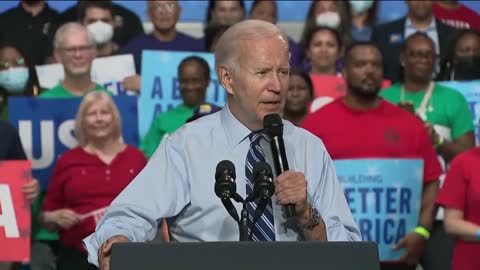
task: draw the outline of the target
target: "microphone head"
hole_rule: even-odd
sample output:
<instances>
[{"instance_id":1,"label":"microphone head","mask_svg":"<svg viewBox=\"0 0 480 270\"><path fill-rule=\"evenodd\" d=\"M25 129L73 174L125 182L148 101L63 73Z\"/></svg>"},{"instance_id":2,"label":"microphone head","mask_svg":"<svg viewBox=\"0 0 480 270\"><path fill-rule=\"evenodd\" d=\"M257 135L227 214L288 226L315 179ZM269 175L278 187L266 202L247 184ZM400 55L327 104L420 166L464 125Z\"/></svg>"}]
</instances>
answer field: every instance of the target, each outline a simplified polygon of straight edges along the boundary
<instances>
[{"instance_id":1,"label":"microphone head","mask_svg":"<svg viewBox=\"0 0 480 270\"><path fill-rule=\"evenodd\" d=\"M260 162L254 166L252 174L255 180L253 190L256 198L260 197L262 199L267 199L273 196L275 192L275 187L273 181L272 171L271 167L268 163L264 162Z\"/></svg>"},{"instance_id":2,"label":"microphone head","mask_svg":"<svg viewBox=\"0 0 480 270\"><path fill-rule=\"evenodd\" d=\"M269 114L264 117L263 122L264 129L265 129L269 136L273 137L274 136L282 136L283 132L283 123L281 118L279 114L273 113L275 114Z\"/></svg>"},{"instance_id":3,"label":"microphone head","mask_svg":"<svg viewBox=\"0 0 480 270\"><path fill-rule=\"evenodd\" d=\"M253 179L257 179L258 175L263 172L265 173L265 175L271 178L273 178L272 169L270 165L266 162L260 162L254 166L252 173Z\"/></svg>"},{"instance_id":4,"label":"microphone head","mask_svg":"<svg viewBox=\"0 0 480 270\"><path fill-rule=\"evenodd\" d=\"M236 178L235 171L235 165L229 160L222 160L217 164L217 168L215 171L215 180L218 181L218 180L226 170L228 173L234 180Z\"/></svg>"}]
</instances>

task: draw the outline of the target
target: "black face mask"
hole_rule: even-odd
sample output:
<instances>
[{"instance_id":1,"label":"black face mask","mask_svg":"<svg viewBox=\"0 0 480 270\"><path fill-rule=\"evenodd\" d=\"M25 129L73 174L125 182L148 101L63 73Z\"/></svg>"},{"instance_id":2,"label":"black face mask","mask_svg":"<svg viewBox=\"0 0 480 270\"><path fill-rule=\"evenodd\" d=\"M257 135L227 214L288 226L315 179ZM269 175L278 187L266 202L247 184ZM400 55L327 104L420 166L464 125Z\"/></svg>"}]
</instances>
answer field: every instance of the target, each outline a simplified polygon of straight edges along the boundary
<instances>
[{"instance_id":1,"label":"black face mask","mask_svg":"<svg viewBox=\"0 0 480 270\"><path fill-rule=\"evenodd\" d=\"M473 80L480 79L480 56L460 56L462 57L457 57L455 63L453 67L453 71L454 79L457 80Z\"/></svg>"}]
</instances>

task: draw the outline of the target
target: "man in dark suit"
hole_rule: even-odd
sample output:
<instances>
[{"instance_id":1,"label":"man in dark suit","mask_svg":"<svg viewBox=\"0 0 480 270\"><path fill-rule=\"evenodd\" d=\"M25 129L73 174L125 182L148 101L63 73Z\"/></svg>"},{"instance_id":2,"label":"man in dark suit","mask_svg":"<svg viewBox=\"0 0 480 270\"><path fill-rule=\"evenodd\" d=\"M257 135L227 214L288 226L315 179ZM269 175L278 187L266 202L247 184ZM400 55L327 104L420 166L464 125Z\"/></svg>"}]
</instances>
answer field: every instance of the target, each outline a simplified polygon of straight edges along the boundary
<instances>
[{"instance_id":1,"label":"man in dark suit","mask_svg":"<svg viewBox=\"0 0 480 270\"><path fill-rule=\"evenodd\" d=\"M371 39L378 47L381 51L384 57L383 59L384 77L394 82L399 82L402 78L402 67L400 64L399 57L403 41L412 34L418 31L426 33L435 43L436 57L436 66L434 72L434 76L439 75L439 61L445 57L450 38L455 30L445 24L434 18L432 9L433 1L405 1L408 7L408 12L407 16L395 21L377 26L374 28Z\"/></svg>"}]
</instances>

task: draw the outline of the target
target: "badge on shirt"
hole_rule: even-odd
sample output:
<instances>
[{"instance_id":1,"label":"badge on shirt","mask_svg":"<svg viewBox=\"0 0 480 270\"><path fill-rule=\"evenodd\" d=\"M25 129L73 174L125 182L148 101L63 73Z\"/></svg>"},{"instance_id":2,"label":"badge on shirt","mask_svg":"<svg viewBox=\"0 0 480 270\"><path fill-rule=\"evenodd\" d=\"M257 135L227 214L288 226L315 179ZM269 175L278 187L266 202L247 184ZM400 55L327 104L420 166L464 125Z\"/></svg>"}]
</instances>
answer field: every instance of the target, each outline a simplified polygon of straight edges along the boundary
<instances>
[{"instance_id":1,"label":"badge on shirt","mask_svg":"<svg viewBox=\"0 0 480 270\"><path fill-rule=\"evenodd\" d=\"M402 35L397 33L398 34L393 33L395 34L390 34L389 39L389 43L399 43L403 42L403 38Z\"/></svg>"}]
</instances>

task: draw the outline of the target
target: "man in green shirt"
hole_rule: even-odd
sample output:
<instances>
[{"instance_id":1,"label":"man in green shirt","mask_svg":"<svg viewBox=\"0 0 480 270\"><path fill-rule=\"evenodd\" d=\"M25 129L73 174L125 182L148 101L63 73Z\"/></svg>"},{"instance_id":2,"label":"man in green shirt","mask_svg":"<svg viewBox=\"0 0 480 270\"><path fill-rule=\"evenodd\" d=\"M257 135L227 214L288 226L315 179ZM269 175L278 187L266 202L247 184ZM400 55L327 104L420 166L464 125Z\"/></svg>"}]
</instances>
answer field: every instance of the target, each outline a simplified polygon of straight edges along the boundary
<instances>
[{"instance_id":1,"label":"man in green shirt","mask_svg":"<svg viewBox=\"0 0 480 270\"><path fill-rule=\"evenodd\" d=\"M456 90L436 84L432 80L435 58L434 42L424 33L417 32L406 39L403 45L399 60L404 68L404 79L402 84L395 84L379 93L387 100L415 113L423 120L438 154L442 156L444 160L449 161L462 152L475 146L473 118L464 96ZM437 270L450 269L454 241L453 237L447 236L443 229L443 221L441 216L437 216L433 231L427 245L422 261L423 269L428 270L433 269Z\"/></svg>"},{"instance_id":2,"label":"man in green shirt","mask_svg":"<svg viewBox=\"0 0 480 270\"><path fill-rule=\"evenodd\" d=\"M411 104L416 113L424 120L432 138L432 142L436 147L438 153L446 160L450 160L458 154L473 147L475 143L473 120L473 116L463 95L456 90L434 83L431 78L434 62L435 48L434 50L433 43L429 37L422 33L417 33L406 39L400 58L403 66L404 64L404 84L395 84L379 93L385 98L385 99L401 106L407 106Z\"/></svg>"},{"instance_id":3,"label":"man in green shirt","mask_svg":"<svg viewBox=\"0 0 480 270\"><path fill-rule=\"evenodd\" d=\"M65 79L56 86L39 95L40 98L65 98L80 97L91 91L108 91L92 81L90 74L92 63L96 56L96 47L92 36L85 27L78 23L66 23L57 30L54 40L54 56L57 61L63 65ZM32 209L32 240L33 238L32 248L31 269L55 269L55 260L52 249L57 246L58 237L57 233L51 233L39 225L38 220L44 197L47 191L43 190L36 201Z\"/></svg>"},{"instance_id":4,"label":"man in green shirt","mask_svg":"<svg viewBox=\"0 0 480 270\"><path fill-rule=\"evenodd\" d=\"M204 59L197 56L191 56L182 60L178 68L178 76L181 96L184 102L170 111L159 114L153 121L150 128L141 143L140 148L149 159L151 157L162 140L167 136L183 125L193 114L195 108L200 105L205 103L206 93L210 80L210 69L208 64Z\"/></svg>"}]
</instances>

